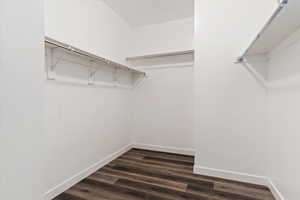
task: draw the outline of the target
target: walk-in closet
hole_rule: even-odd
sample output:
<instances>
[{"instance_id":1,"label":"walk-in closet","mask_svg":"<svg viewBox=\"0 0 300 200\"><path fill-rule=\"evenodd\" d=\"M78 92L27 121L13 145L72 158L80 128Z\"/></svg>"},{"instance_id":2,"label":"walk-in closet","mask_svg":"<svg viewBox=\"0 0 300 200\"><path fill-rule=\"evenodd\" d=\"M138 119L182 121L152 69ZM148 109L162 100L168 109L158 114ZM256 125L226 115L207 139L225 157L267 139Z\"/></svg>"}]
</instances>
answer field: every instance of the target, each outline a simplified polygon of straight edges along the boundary
<instances>
[{"instance_id":1,"label":"walk-in closet","mask_svg":"<svg viewBox=\"0 0 300 200\"><path fill-rule=\"evenodd\" d=\"M300 1L296 0L97 0L0 0L0 199L7 200L298 200L300 196L299 188L300 150L299 144L300 94Z\"/></svg>"}]
</instances>

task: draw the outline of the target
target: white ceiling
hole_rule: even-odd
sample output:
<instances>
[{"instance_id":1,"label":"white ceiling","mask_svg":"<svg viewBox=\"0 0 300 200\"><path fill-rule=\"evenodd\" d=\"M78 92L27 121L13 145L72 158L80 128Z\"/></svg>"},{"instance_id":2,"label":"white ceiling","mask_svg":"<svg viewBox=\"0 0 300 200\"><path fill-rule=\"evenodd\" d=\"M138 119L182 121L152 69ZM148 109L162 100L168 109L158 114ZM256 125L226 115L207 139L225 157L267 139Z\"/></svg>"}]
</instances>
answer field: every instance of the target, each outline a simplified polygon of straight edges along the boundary
<instances>
[{"instance_id":1,"label":"white ceiling","mask_svg":"<svg viewBox=\"0 0 300 200\"><path fill-rule=\"evenodd\" d=\"M153 24L163 23L163 22L191 17L194 15L194 0L104 0L117 14L123 18L132 26L141 26Z\"/></svg>"}]
</instances>

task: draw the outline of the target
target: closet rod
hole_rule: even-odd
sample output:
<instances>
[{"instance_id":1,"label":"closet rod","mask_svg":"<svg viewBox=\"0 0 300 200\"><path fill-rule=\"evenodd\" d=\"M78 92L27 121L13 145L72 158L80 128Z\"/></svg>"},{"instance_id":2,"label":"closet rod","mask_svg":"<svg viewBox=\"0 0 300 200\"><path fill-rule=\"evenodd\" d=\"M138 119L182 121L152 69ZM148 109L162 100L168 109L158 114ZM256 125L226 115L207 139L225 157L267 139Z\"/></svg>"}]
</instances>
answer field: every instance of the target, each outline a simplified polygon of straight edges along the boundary
<instances>
[{"instance_id":1,"label":"closet rod","mask_svg":"<svg viewBox=\"0 0 300 200\"><path fill-rule=\"evenodd\" d=\"M111 65L115 67L122 68L124 68L128 70L132 71L136 73L143 74L141 75L146 76L146 73L144 72L139 71L134 69L109 60L84 51L66 44L63 43L55 40L51 38L47 37L45 37L45 43L47 43L51 45L53 45L60 48L70 51L83 56L91 58L93 60L99 60L106 63L106 64Z\"/></svg>"},{"instance_id":2,"label":"closet rod","mask_svg":"<svg viewBox=\"0 0 300 200\"><path fill-rule=\"evenodd\" d=\"M265 31L272 23L279 14L285 7L288 3L288 0L280 0L279 3L279 5L275 11L264 26L260 31L253 41L251 43L247 49L244 52L235 62L235 63L239 63L244 62L245 57L253 46Z\"/></svg>"}]
</instances>

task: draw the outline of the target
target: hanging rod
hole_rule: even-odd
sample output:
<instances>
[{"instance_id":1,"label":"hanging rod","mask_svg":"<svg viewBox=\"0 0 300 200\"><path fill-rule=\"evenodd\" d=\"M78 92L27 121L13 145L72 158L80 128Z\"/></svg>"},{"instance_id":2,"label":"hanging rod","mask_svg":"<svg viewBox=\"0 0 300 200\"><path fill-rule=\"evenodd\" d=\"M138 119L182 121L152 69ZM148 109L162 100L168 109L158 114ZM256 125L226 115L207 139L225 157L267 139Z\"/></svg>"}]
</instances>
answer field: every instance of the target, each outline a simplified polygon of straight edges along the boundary
<instances>
[{"instance_id":1,"label":"hanging rod","mask_svg":"<svg viewBox=\"0 0 300 200\"><path fill-rule=\"evenodd\" d=\"M279 5L276 9L275 11L264 26L260 31L253 41L251 43L249 46L240 57L239 56L235 62L235 63L239 63L244 62L245 58L245 57L253 46L261 36L267 29L272 23L274 20L279 14L286 6L287 5L289 0L280 0Z\"/></svg>"},{"instance_id":2,"label":"hanging rod","mask_svg":"<svg viewBox=\"0 0 300 200\"><path fill-rule=\"evenodd\" d=\"M124 68L128 70L132 71L136 73L143 74L141 75L146 76L146 73L137 70L121 64L115 62L93 54L79 49L70 45L60 42L49 37L45 37L45 43L61 48L66 50L77 54L83 56L90 58L94 61L100 60L100 61L104 62L109 65L120 68Z\"/></svg>"},{"instance_id":3,"label":"hanging rod","mask_svg":"<svg viewBox=\"0 0 300 200\"><path fill-rule=\"evenodd\" d=\"M129 61L134 60L145 59L158 58L163 57L178 56L183 55L194 54L194 50L189 50L185 51L181 51L171 52L156 54L147 55L139 56L129 57L125 59Z\"/></svg>"}]
</instances>

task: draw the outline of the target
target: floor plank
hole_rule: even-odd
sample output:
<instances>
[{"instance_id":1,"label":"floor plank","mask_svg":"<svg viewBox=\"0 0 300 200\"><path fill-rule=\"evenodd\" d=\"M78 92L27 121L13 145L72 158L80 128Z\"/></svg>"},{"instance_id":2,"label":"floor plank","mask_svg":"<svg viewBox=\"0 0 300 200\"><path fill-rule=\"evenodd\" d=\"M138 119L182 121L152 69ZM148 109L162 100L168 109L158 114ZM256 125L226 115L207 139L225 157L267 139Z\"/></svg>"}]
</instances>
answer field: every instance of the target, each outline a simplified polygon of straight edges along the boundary
<instances>
[{"instance_id":1,"label":"floor plank","mask_svg":"<svg viewBox=\"0 0 300 200\"><path fill-rule=\"evenodd\" d=\"M145 183L147 183L160 186L162 187L169 188L174 190L183 191L183 192L186 191L187 185L186 183L178 182L160 178L154 177L146 176L139 174L132 173L124 171L115 170L110 168L104 168L100 170L96 173L107 174L111 175L115 177L127 179Z\"/></svg>"},{"instance_id":2,"label":"floor plank","mask_svg":"<svg viewBox=\"0 0 300 200\"><path fill-rule=\"evenodd\" d=\"M193 174L194 156L165 153L139 149L132 149L121 156L65 192L53 200L275 200L268 188L264 186L211 177L198 175Z\"/></svg>"}]
</instances>

